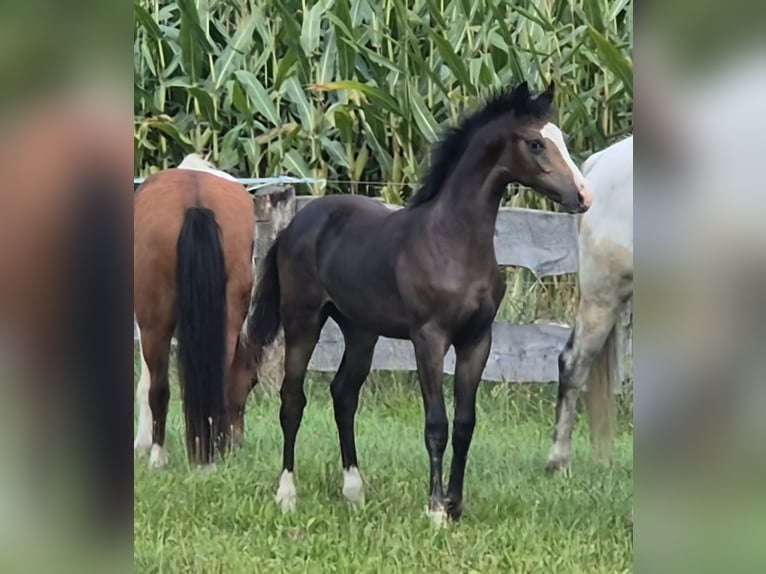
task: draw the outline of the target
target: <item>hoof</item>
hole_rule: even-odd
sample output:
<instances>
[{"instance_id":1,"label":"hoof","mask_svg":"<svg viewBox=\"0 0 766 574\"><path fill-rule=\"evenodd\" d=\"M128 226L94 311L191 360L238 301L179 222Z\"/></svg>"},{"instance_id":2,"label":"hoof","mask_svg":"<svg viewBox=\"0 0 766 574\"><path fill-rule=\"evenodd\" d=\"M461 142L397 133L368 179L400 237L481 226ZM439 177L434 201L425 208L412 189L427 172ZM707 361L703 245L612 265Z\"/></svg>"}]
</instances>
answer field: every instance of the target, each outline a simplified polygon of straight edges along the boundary
<instances>
[{"instance_id":1,"label":"hoof","mask_svg":"<svg viewBox=\"0 0 766 574\"><path fill-rule=\"evenodd\" d=\"M563 446L555 442L549 454L545 468L546 473L550 475L560 473L569 474L569 467L571 460L571 446L567 445Z\"/></svg>"},{"instance_id":2,"label":"hoof","mask_svg":"<svg viewBox=\"0 0 766 574\"><path fill-rule=\"evenodd\" d=\"M463 514L463 507L462 500L455 502L448 500L446 509L450 519L456 522L460 520Z\"/></svg>"},{"instance_id":3,"label":"hoof","mask_svg":"<svg viewBox=\"0 0 766 574\"><path fill-rule=\"evenodd\" d=\"M167 449L157 444L153 444L151 448L150 457L149 463L150 467L158 469L166 467L168 463L168 456Z\"/></svg>"},{"instance_id":4,"label":"hoof","mask_svg":"<svg viewBox=\"0 0 766 574\"><path fill-rule=\"evenodd\" d=\"M231 444L233 448L237 450L243 448L245 444L245 439L244 434L241 430L237 430L233 426L230 431L231 435Z\"/></svg>"},{"instance_id":5,"label":"hoof","mask_svg":"<svg viewBox=\"0 0 766 574\"><path fill-rule=\"evenodd\" d=\"M296 508L297 500L297 495L294 483L294 478L293 473L285 470L280 477L280 481L277 493L275 499L283 514L294 512Z\"/></svg>"},{"instance_id":6,"label":"hoof","mask_svg":"<svg viewBox=\"0 0 766 574\"><path fill-rule=\"evenodd\" d=\"M139 436L137 436L134 442L134 451L141 457L146 457L150 455L152 445L150 437L148 441Z\"/></svg>"},{"instance_id":7,"label":"hoof","mask_svg":"<svg viewBox=\"0 0 766 574\"><path fill-rule=\"evenodd\" d=\"M545 470L546 474L551 475L560 474L564 476L570 476L571 473L570 468L570 460L561 458L553 458L548 460L545 466Z\"/></svg>"},{"instance_id":8,"label":"hoof","mask_svg":"<svg viewBox=\"0 0 766 574\"><path fill-rule=\"evenodd\" d=\"M430 521L433 526L437 528L441 528L445 526L447 521L448 516L447 512L443 506L439 505L432 508L430 506L426 508L425 512Z\"/></svg>"},{"instance_id":9,"label":"hoof","mask_svg":"<svg viewBox=\"0 0 766 574\"><path fill-rule=\"evenodd\" d=\"M351 466L348 470L344 470L343 477L343 486L342 493L347 500L353 504L358 505L362 505L364 502L364 486L362 478L357 468Z\"/></svg>"}]
</instances>

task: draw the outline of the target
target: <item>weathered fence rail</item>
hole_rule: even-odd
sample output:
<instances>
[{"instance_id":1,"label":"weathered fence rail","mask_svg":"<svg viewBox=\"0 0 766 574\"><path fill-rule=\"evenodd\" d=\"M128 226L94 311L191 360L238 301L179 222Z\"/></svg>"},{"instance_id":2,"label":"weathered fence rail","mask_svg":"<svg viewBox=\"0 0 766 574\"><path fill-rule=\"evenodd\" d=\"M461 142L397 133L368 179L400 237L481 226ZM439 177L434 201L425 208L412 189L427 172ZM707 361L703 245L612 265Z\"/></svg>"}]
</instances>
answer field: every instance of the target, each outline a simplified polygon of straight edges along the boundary
<instances>
[{"instance_id":1,"label":"weathered fence rail","mask_svg":"<svg viewBox=\"0 0 766 574\"><path fill-rule=\"evenodd\" d=\"M497 217L494 244L498 263L503 266L518 266L530 269L539 277L578 272L577 221L576 216L570 214L518 208L501 208ZM295 202L295 211L299 210L316 198L312 196L299 196ZM255 196L271 193L271 188L265 188ZM398 206L388 205L392 209L399 209Z\"/></svg>"},{"instance_id":2,"label":"weathered fence rail","mask_svg":"<svg viewBox=\"0 0 766 574\"><path fill-rule=\"evenodd\" d=\"M492 348L482 378L489 381L512 382L545 382L558 380L558 356L570 332L570 326L546 323L524 324L512 324L496 321L493 326L493 339ZM373 370L416 371L416 365L412 342L381 337L376 347L373 362ZM332 319L328 319L310 363L309 369L324 372L333 372L337 369L344 350L344 344L341 330ZM454 375L455 361L454 350L450 348L444 362L444 373Z\"/></svg>"},{"instance_id":3,"label":"weathered fence rail","mask_svg":"<svg viewBox=\"0 0 766 574\"><path fill-rule=\"evenodd\" d=\"M503 266L517 266L529 269L538 277L576 273L578 268L577 221L575 215L517 208L501 208L496 223L495 248L499 264ZM557 358L569 335L571 326L551 323L513 324L497 321L493 324L493 344L483 376L484 380L508 382L550 382L558 379ZM310 196L296 196L292 185L280 184L263 187L254 194L256 214L256 264L260 265L260 259L278 232L288 225L295 213L316 197ZM380 337L373 360L373 370L416 371L416 365L411 342ZM339 364L344 350L343 338L339 327L330 319L324 327L309 366L310 370L334 372ZM444 373L454 374L455 358L452 348L445 359ZM629 352L630 332L622 336L624 351ZM281 364L281 352L276 352L271 360ZM625 369L620 364L620 373L625 376Z\"/></svg>"},{"instance_id":4,"label":"weathered fence rail","mask_svg":"<svg viewBox=\"0 0 766 574\"><path fill-rule=\"evenodd\" d=\"M495 236L495 250L499 265L525 267L539 277L576 273L578 268L577 217L569 214L517 208L501 208L497 218ZM483 380L509 382L548 382L558 380L558 356L570 333L571 326L551 323L513 324L497 321L493 324L493 344L483 376ZM270 215L258 214L257 253L261 253L274 237L278 229L283 228L296 212L317 198L310 196L291 197L283 186L271 188L267 187L256 192L257 205L266 205ZM373 359L373 370L416 371L416 363L411 342L380 337ZM310 370L332 372L338 368L344 349L342 333L336 323L329 318L322 332L309 366ZM444 373L454 374L455 361L454 350L450 349L445 359ZM388 205L392 210L400 207Z\"/></svg>"}]
</instances>

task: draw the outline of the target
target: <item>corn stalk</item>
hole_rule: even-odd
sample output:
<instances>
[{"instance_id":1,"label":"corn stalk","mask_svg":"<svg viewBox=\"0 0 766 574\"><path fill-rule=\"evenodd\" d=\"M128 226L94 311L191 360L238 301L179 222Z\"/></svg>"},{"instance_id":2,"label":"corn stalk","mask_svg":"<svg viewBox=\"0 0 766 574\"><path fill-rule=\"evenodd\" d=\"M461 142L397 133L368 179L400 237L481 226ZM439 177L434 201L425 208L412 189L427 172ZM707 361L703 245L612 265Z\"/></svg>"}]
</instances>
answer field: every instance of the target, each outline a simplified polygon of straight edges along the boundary
<instances>
[{"instance_id":1,"label":"corn stalk","mask_svg":"<svg viewBox=\"0 0 766 574\"><path fill-rule=\"evenodd\" d=\"M632 0L532 0L512 3L501 0L136 0L134 4L135 170L139 176L176 164L190 150L206 152L221 168L243 177L283 174L329 179L329 190L378 195L395 204L407 199L423 170L430 146L439 136L442 126L455 122L462 111L477 105L487 91L525 79L540 89L550 78L557 80L559 123L568 136L570 148L578 161L632 130ZM547 201L524 190L512 202L547 209ZM328 190L317 184L311 191L320 195Z\"/></svg>"}]
</instances>

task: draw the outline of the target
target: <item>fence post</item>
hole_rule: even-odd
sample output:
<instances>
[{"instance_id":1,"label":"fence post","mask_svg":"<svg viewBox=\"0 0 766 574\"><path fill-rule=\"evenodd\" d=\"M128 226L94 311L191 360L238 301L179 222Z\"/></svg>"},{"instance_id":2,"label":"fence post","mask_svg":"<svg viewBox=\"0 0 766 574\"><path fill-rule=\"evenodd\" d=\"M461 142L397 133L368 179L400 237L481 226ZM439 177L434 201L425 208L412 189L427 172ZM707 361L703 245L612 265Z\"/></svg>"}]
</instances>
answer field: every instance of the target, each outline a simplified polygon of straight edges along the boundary
<instances>
[{"instance_id":1,"label":"fence post","mask_svg":"<svg viewBox=\"0 0 766 574\"><path fill-rule=\"evenodd\" d=\"M255 219L255 248L254 252L256 273L256 280L261 277L262 263L267 251L279 232L289 224L296 211L295 192L293 186L282 184L276 184L261 188L254 195ZM275 392L279 390L283 376L284 350L284 342L283 333L280 329L277 339L271 347L265 353L259 375L260 386L267 392Z\"/></svg>"}]
</instances>

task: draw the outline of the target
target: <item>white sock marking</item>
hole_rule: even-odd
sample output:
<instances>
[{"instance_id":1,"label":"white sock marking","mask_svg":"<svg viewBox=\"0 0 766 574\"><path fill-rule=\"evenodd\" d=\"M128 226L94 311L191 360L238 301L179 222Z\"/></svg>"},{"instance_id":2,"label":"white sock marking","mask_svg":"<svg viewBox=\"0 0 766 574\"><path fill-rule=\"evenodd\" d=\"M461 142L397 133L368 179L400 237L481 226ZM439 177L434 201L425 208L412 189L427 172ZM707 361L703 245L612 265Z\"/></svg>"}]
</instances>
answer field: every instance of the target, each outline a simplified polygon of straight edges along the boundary
<instances>
[{"instance_id":1,"label":"white sock marking","mask_svg":"<svg viewBox=\"0 0 766 574\"><path fill-rule=\"evenodd\" d=\"M149 463L152 468L164 468L168 463L168 454L166 449L158 444L154 443L151 448L150 457Z\"/></svg>"},{"instance_id":2,"label":"white sock marking","mask_svg":"<svg viewBox=\"0 0 766 574\"><path fill-rule=\"evenodd\" d=\"M278 490L275 499L283 513L293 512L296 508L297 496L294 480L294 473L283 470L280 478Z\"/></svg>"},{"instance_id":3,"label":"white sock marking","mask_svg":"<svg viewBox=\"0 0 766 574\"><path fill-rule=\"evenodd\" d=\"M344 497L354 504L364 504L364 486L362 478L357 468L353 466L346 470L343 471L343 488L342 490Z\"/></svg>"},{"instance_id":4,"label":"white sock marking","mask_svg":"<svg viewBox=\"0 0 766 574\"><path fill-rule=\"evenodd\" d=\"M446 523L447 519L447 514L445 508L438 508L433 510L426 506L426 514L429 519L434 527L439 528L443 527Z\"/></svg>"}]
</instances>

